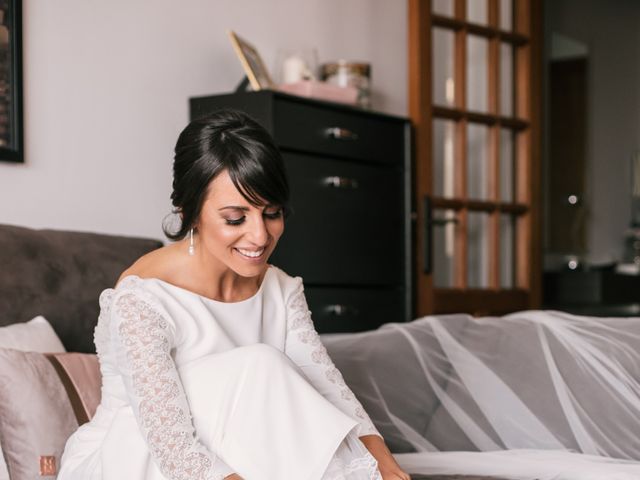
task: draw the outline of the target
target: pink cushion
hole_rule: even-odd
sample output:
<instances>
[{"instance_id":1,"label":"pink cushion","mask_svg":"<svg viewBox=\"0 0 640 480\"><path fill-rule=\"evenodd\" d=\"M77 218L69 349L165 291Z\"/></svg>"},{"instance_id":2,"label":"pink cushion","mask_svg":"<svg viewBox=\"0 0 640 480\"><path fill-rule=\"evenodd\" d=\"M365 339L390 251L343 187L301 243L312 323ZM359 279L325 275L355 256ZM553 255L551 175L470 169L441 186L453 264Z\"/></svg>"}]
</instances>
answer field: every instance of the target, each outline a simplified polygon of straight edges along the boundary
<instances>
[{"instance_id":1,"label":"pink cushion","mask_svg":"<svg viewBox=\"0 0 640 480\"><path fill-rule=\"evenodd\" d=\"M97 356L93 354L77 353L58 353L47 355L56 369L67 392L79 424L85 423L92 418L101 399L101 375Z\"/></svg>"}]
</instances>

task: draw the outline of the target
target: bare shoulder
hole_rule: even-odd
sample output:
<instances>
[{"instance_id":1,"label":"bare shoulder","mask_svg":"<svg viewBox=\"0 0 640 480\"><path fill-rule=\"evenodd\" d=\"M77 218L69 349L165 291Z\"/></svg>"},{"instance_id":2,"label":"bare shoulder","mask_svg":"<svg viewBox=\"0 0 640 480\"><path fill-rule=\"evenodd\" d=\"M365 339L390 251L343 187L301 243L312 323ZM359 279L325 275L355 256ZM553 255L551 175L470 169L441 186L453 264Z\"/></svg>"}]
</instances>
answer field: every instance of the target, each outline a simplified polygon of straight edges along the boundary
<instances>
[{"instance_id":1,"label":"bare shoulder","mask_svg":"<svg viewBox=\"0 0 640 480\"><path fill-rule=\"evenodd\" d=\"M165 280L170 280L171 272L175 270L180 257L179 255L176 255L176 244L171 244L155 250L144 255L137 260L120 275L117 283L127 276L137 276L141 278L157 278Z\"/></svg>"}]
</instances>

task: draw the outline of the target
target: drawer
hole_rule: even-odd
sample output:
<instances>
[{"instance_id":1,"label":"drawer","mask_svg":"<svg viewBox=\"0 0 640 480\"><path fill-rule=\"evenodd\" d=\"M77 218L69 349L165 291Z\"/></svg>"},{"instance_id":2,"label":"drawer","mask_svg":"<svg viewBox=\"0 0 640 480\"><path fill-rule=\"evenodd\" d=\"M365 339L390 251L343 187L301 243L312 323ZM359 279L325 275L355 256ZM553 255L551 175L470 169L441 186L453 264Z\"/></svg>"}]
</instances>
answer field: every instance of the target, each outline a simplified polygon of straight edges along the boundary
<instances>
[{"instance_id":1,"label":"drawer","mask_svg":"<svg viewBox=\"0 0 640 480\"><path fill-rule=\"evenodd\" d=\"M352 112L347 112L320 106L298 103L284 99L274 102L274 137L279 147L333 156L346 157L380 163L402 165L404 148L404 122Z\"/></svg>"},{"instance_id":2,"label":"drawer","mask_svg":"<svg viewBox=\"0 0 640 480\"><path fill-rule=\"evenodd\" d=\"M352 289L345 289L310 287L305 287L305 293L316 329L320 333L354 332L374 329L385 323L394 322L403 322L405 318L404 294L402 290Z\"/></svg>"},{"instance_id":3,"label":"drawer","mask_svg":"<svg viewBox=\"0 0 640 480\"><path fill-rule=\"evenodd\" d=\"M294 212L286 220L284 233L271 261L292 275L301 275L307 283L330 285L399 285L403 283L404 258L403 174L399 169L383 166L355 164L350 162L288 153L283 156L291 185L291 202Z\"/></svg>"}]
</instances>

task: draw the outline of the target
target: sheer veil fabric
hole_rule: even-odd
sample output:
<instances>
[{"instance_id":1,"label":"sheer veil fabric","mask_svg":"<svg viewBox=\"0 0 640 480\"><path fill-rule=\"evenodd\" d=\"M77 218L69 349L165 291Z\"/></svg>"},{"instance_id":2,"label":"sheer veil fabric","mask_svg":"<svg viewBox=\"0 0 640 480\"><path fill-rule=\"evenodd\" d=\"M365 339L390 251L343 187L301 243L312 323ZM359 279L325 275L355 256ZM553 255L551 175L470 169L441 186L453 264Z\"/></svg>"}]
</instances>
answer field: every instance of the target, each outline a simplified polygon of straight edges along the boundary
<instances>
[{"instance_id":1,"label":"sheer veil fabric","mask_svg":"<svg viewBox=\"0 0 640 480\"><path fill-rule=\"evenodd\" d=\"M640 318L591 318L550 311L526 311L499 318L491 317L475 319L465 315L429 316L406 324L392 323L364 335L325 335L325 342L332 356L384 435L391 443L401 466L410 473L490 475L516 479L587 479L640 478L640 368ZM360 366L369 365L365 376Z\"/></svg>"}]
</instances>

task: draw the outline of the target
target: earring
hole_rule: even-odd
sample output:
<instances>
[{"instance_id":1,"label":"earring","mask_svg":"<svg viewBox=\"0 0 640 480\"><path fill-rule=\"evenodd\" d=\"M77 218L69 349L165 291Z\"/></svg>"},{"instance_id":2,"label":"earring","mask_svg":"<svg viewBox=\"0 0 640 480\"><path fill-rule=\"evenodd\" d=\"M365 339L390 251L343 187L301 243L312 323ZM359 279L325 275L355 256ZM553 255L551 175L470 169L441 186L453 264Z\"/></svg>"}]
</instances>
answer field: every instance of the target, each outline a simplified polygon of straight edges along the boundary
<instances>
[{"instance_id":1,"label":"earring","mask_svg":"<svg viewBox=\"0 0 640 480\"><path fill-rule=\"evenodd\" d=\"M188 251L189 256L193 256L195 253L194 241L193 232L193 228L191 228L189 232L190 242L189 246Z\"/></svg>"}]
</instances>

